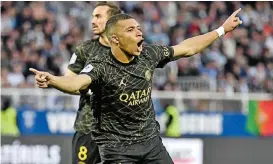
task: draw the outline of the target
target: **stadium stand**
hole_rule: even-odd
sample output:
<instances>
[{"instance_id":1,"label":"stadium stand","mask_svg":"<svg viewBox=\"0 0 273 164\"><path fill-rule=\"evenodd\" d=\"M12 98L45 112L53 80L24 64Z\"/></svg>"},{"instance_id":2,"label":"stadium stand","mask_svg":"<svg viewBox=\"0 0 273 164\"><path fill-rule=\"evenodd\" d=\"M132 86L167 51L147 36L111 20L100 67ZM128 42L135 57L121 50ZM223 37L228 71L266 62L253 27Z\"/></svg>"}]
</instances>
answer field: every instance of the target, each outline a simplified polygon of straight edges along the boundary
<instances>
[{"instance_id":1,"label":"stadium stand","mask_svg":"<svg viewBox=\"0 0 273 164\"><path fill-rule=\"evenodd\" d=\"M233 32L218 41L199 55L195 57L187 59L182 59L176 62L171 63L164 69L157 71L154 77L155 87L160 90L181 90L186 91L191 90L229 92L262 92L273 93L273 2L210 2L125 2L117 2L125 12L130 14L136 18L142 26L144 33L146 42L154 44L175 45L187 38L194 36L216 29L230 13L241 6L243 9L239 16L244 21L243 25ZM94 37L90 27L91 12L95 5L93 2L1 2L1 87L6 88L30 88L35 87L33 77L27 69L31 67L50 72L56 75L62 75L66 67L70 57L73 53L75 47L83 41Z\"/></svg>"}]
</instances>

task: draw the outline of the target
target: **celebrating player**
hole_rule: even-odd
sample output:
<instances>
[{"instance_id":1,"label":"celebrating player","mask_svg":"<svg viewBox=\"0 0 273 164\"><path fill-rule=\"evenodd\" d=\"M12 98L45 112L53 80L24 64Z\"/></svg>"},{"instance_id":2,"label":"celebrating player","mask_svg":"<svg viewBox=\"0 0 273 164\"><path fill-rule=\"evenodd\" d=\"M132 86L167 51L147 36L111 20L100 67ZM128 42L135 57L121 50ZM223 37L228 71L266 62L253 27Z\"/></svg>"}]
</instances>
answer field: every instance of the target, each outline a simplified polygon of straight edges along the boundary
<instances>
[{"instance_id":1,"label":"celebrating player","mask_svg":"<svg viewBox=\"0 0 273 164\"><path fill-rule=\"evenodd\" d=\"M107 21L106 28L106 35L110 43L111 51L105 53L96 58L90 58L80 75L69 77L61 76L63 77L54 76L46 72L41 72L34 69L30 70L36 74L36 83L42 88L53 86L64 92L74 92L80 90L84 90L91 89L94 94L92 106L99 112L94 116L98 122L93 132L92 130L92 137L99 146L102 163L151 163L166 164L173 163L161 140L159 133L159 125L155 118L155 113L151 98L152 82L152 77L154 69L163 67L170 61L183 57L190 57L200 52L210 45L218 38L226 33L235 29L238 25L242 23L236 16L240 9L232 14L224 23L221 27L214 31L188 39L179 44L172 47L168 46L150 45L142 45L143 41L142 33L139 25L135 19L128 15L124 14L120 14L113 16Z\"/></svg>"},{"instance_id":2,"label":"celebrating player","mask_svg":"<svg viewBox=\"0 0 273 164\"><path fill-rule=\"evenodd\" d=\"M121 9L113 3L109 2L99 2L96 6L92 14L93 15L92 22L92 29L94 34L99 36L99 38L86 41L80 45L76 47L75 53L71 57L68 69L65 74L65 76L77 76L84 67L88 58L96 58L96 55L102 54L110 49L104 32L106 23L109 18L114 15L121 13ZM80 99L79 108L77 114L76 120L74 124L75 133L73 137L72 145L73 149L72 152L73 164L77 164L81 162L91 164L95 164L100 162L100 157L98 147L94 141L91 138L92 121L95 121L92 119L93 111L91 108L90 99L90 95L87 93L82 93ZM71 92L71 94L80 94L78 90L74 92Z\"/></svg>"}]
</instances>

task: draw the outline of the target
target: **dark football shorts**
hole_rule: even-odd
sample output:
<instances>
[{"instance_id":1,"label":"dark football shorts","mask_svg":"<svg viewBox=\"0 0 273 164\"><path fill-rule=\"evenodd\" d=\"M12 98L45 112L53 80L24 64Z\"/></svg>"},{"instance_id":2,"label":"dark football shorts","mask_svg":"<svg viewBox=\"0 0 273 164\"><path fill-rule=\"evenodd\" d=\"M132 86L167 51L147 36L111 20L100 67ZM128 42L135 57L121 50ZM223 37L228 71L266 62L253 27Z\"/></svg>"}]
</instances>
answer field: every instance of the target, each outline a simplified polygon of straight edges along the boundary
<instances>
[{"instance_id":1,"label":"dark football shorts","mask_svg":"<svg viewBox=\"0 0 273 164\"><path fill-rule=\"evenodd\" d=\"M130 145L121 147L109 148L110 147L100 146L99 148L102 162L100 163L105 164L173 164L173 162L170 156L162 142L161 136L157 136L145 142Z\"/></svg>"}]
</instances>

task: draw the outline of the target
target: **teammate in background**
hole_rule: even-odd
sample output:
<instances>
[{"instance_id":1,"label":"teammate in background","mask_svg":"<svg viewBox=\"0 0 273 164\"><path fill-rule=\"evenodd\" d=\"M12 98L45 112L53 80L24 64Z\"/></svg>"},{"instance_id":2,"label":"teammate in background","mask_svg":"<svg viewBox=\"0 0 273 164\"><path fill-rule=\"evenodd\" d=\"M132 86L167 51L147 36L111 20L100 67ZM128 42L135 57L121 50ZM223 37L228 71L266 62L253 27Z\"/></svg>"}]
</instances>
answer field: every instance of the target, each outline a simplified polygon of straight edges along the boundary
<instances>
[{"instance_id":1,"label":"teammate in background","mask_svg":"<svg viewBox=\"0 0 273 164\"><path fill-rule=\"evenodd\" d=\"M159 135L159 125L155 118L155 113L151 98L152 76L155 68L161 68L171 61L183 57L190 57L200 52L213 43L219 37L235 29L238 25L242 23L236 16L240 9L232 14L224 23L221 27L214 31L188 39L179 44L172 47L168 46L150 45L142 46L143 36L139 25L135 19L128 15L124 14L119 14L112 17L107 21L106 28L106 35L110 43L111 51L102 55L96 59L89 59L88 63L79 75L71 77L61 76L54 76L46 72L41 72L34 69L29 69L36 74L36 82L40 88L46 88L50 85L55 87L64 92L73 92L79 90L85 90L90 88L94 94L95 109L99 109L100 113L96 116L99 121L99 127L92 133L92 137L99 146L102 163L149 163L166 164L173 163L168 153L165 148Z\"/></svg>"},{"instance_id":2,"label":"teammate in background","mask_svg":"<svg viewBox=\"0 0 273 164\"><path fill-rule=\"evenodd\" d=\"M99 2L96 6L92 14L93 15L92 22L92 29L94 34L99 36L99 38L86 41L80 45L76 47L75 53L72 56L67 70L64 76L77 76L84 67L88 58L96 58L96 55L104 54L104 51L108 51L110 50L108 42L106 37L104 33L106 21L113 15L121 13L121 11L118 6L111 2ZM90 93L80 93L79 91L75 91L70 94L81 94L80 100L79 107L74 125L75 133L73 137L72 145L73 149L72 152L73 164L77 164L82 163L91 164L100 163L100 157L98 147L95 142L91 139L92 119L93 113L90 102Z\"/></svg>"}]
</instances>

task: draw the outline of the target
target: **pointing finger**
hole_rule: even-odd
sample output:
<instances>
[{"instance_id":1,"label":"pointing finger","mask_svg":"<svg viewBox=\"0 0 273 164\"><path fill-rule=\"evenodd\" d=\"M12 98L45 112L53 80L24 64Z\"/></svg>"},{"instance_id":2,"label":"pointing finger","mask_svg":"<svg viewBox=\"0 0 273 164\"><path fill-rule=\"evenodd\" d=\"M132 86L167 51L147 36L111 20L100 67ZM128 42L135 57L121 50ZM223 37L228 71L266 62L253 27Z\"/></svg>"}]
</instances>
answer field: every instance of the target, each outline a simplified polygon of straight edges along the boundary
<instances>
[{"instance_id":1,"label":"pointing finger","mask_svg":"<svg viewBox=\"0 0 273 164\"><path fill-rule=\"evenodd\" d=\"M39 74L39 71L33 68L30 68L29 71L33 72L35 74Z\"/></svg>"},{"instance_id":2,"label":"pointing finger","mask_svg":"<svg viewBox=\"0 0 273 164\"><path fill-rule=\"evenodd\" d=\"M234 18L241 10L241 8L239 8L239 9L235 11L232 15Z\"/></svg>"}]
</instances>

